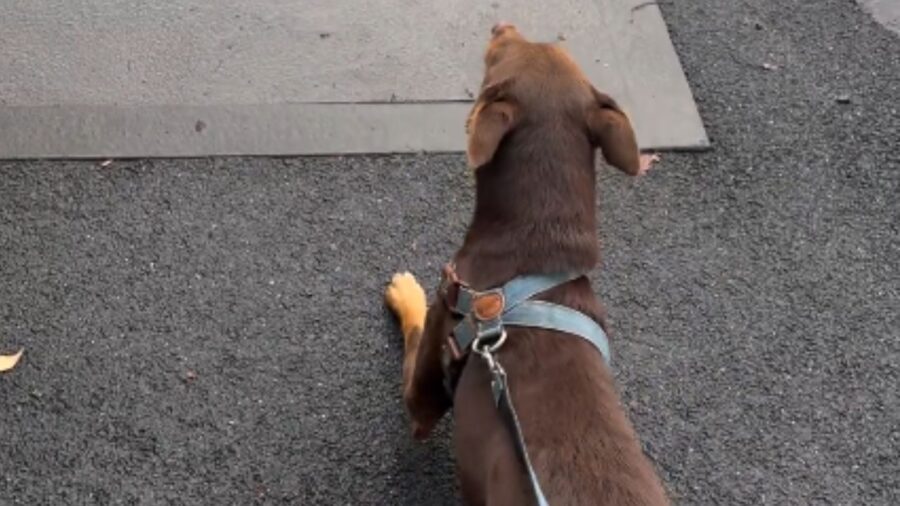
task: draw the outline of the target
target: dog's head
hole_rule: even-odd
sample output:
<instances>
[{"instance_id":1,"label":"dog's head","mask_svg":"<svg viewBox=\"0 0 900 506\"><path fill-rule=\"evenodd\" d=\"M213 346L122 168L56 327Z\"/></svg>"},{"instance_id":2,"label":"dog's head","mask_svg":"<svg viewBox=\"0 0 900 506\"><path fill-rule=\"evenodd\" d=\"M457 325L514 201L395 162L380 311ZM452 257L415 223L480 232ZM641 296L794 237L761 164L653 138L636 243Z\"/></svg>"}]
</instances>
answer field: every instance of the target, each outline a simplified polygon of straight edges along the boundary
<instances>
[{"instance_id":1,"label":"dog's head","mask_svg":"<svg viewBox=\"0 0 900 506\"><path fill-rule=\"evenodd\" d=\"M491 161L505 137L518 128L553 128L576 132L593 148L600 148L605 159L612 165L630 174L637 174L639 169L639 154L633 130L628 118L612 98L596 90L567 52L556 44L530 42L519 33L515 26L505 23L499 23L493 27L485 56L485 75L479 95L467 121L466 128L468 137L467 154L469 164L473 169L483 166Z\"/></svg>"}]
</instances>

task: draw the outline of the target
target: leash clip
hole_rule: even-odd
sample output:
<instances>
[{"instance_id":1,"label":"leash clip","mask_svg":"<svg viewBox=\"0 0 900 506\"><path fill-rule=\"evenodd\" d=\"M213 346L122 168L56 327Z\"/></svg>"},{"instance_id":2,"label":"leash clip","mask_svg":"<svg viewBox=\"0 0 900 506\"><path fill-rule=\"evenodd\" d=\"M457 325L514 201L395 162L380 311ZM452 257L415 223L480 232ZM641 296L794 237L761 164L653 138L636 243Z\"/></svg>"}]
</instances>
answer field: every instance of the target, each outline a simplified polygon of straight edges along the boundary
<instances>
[{"instance_id":1,"label":"leash clip","mask_svg":"<svg viewBox=\"0 0 900 506\"><path fill-rule=\"evenodd\" d=\"M491 376L491 389L493 394L495 405L499 406L507 388L506 383L506 372L496 359L495 354L498 349L504 344L507 337L506 331L504 329L498 338L489 344L483 340L492 338L494 336L480 336L472 343L472 350L484 359L489 369Z\"/></svg>"},{"instance_id":2,"label":"leash clip","mask_svg":"<svg viewBox=\"0 0 900 506\"><path fill-rule=\"evenodd\" d=\"M484 335L476 337L471 346L473 350L483 356L488 355L492 355L500 349L507 339L507 333L505 329L502 329L497 339L490 343L485 341L492 339L493 335Z\"/></svg>"},{"instance_id":3,"label":"leash clip","mask_svg":"<svg viewBox=\"0 0 900 506\"><path fill-rule=\"evenodd\" d=\"M507 339L507 333L505 329L501 331L498 338L492 342L485 342L494 336L480 336L476 338L472 344L472 350L482 357L486 362L491 372L495 374L499 372L502 374L503 370L499 365L493 355L500 349Z\"/></svg>"}]
</instances>

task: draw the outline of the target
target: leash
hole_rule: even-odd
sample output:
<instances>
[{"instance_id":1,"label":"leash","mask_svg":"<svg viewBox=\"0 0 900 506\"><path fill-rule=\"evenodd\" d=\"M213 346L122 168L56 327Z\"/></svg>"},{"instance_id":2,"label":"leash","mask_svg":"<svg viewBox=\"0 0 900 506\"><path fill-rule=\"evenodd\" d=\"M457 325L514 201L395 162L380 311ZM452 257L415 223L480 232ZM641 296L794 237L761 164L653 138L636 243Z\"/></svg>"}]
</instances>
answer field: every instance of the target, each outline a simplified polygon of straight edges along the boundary
<instances>
[{"instance_id":1,"label":"leash","mask_svg":"<svg viewBox=\"0 0 900 506\"><path fill-rule=\"evenodd\" d=\"M600 352L608 364L610 356L608 338L597 322L579 311L549 302L528 300L552 288L579 278L583 274L567 273L522 276L515 278L499 288L483 291L473 290L457 277L452 263L444 268L441 289L445 303L452 313L463 318L448 337L443 358L446 386L452 395L458 375L454 369L454 363L459 369L470 349L484 360L491 374L491 386L495 404L515 437L516 452L525 465L538 506L549 506L530 460L521 426L513 404L506 373L497 358L497 353L507 340L506 326L521 326L554 330L578 336L588 341Z\"/></svg>"},{"instance_id":2,"label":"leash","mask_svg":"<svg viewBox=\"0 0 900 506\"><path fill-rule=\"evenodd\" d=\"M498 341L490 345L482 345L477 339L471 348L484 359L487 364L491 374L491 384L495 405L498 409L515 436L516 448L519 457L525 465L538 506L549 506L532 465L527 451L526 445L519 420L511 399L511 395L505 371L497 360L495 353L506 339L505 331Z\"/></svg>"}]
</instances>

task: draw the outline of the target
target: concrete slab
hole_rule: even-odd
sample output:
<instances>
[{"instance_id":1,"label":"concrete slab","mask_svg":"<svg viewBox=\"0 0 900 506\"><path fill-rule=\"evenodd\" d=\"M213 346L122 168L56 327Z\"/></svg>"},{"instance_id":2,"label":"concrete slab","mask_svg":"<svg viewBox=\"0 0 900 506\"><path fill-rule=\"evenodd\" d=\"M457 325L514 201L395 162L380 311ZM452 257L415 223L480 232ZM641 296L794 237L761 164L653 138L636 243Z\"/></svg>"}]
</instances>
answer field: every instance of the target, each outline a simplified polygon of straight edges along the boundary
<instances>
[{"instance_id":1,"label":"concrete slab","mask_svg":"<svg viewBox=\"0 0 900 506\"><path fill-rule=\"evenodd\" d=\"M876 20L887 28L900 35L900 0L857 0L865 9L871 13Z\"/></svg>"},{"instance_id":2,"label":"concrete slab","mask_svg":"<svg viewBox=\"0 0 900 506\"><path fill-rule=\"evenodd\" d=\"M707 138L657 6L640 0L566 0L560 5L537 7L524 0L506 0L490 4L468 0L436 4L389 0L361 5L348 0L295 2L267 0L261 2L176 0L159 5L132 0L14 0L0 7L0 43L0 156L10 158L57 156L184 156L226 154L325 154L355 152L438 151L463 149L463 120L481 75L481 58L490 25L499 18L515 22L534 40L562 40L598 86L612 93L631 112L644 148L686 148L707 146ZM364 129L348 123L350 119L362 120ZM208 127L194 132L198 120Z\"/></svg>"},{"instance_id":3,"label":"concrete slab","mask_svg":"<svg viewBox=\"0 0 900 506\"><path fill-rule=\"evenodd\" d=\"M117 158L142 157L189 157L207 154L232 155L328 154L386 152L414 152L426 149L436 152L452 152L464 145L463 121L470 105L464 103L410 104L272 104L215 106L153 106L119 107L115 106L25 107L0 108L0 125L8 125L0 139L0 152L12 157L35 158L99 158L113 155ZM34 136L38 130L44 135Z\"/></svg>"}]
</instances>

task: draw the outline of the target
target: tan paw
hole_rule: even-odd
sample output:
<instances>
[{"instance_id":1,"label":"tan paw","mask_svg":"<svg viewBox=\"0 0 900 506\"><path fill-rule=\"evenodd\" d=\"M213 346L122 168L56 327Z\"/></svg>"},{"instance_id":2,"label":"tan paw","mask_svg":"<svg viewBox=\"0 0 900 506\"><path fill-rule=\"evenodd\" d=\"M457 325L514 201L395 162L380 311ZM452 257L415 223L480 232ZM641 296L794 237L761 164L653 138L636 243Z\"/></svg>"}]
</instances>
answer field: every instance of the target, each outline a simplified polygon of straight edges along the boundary
<instances>
[{"instance_id":1,"label":"tan paw","mask_svg":"<svg viewBox=\"0 0 900 506\"><path fill-rule=\"evenodd\" d=\"M400 320L403 328L417 326L422 329L427 308L427 302L424 290L411 273L405 272L395 274L385 292L385 299L387 304Z\"/></svg>"}]
</instances>

